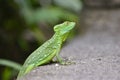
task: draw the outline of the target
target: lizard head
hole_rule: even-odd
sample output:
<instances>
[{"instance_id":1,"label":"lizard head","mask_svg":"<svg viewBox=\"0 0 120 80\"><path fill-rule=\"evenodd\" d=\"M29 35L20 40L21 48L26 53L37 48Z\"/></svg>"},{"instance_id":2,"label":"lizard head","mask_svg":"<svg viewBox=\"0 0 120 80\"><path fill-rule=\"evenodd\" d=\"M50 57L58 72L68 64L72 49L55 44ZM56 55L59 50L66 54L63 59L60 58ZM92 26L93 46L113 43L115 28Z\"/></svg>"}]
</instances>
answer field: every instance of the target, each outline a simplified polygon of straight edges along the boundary
<instances>
[{"instance_id":1,"label":"lizard head","mask_svg":"<svg viewBox=\"0 0 120 80\"><path fill-rule=\"evenodd\" d=\"M71 22L67 21L63 23L55 26L54 29L55 32L61 34L59 35L63 35L69 32L71 31L69 30L72 30L74 28L75 24L75 22Z\"/></svg>"},{"instance_id":2,"label":"lizard head","mask_svg":"<svg viewBox=\"0 0 120 80\"><path fill-rule=\"evenodd\" d=\"M55 33L57 33L60 37L61 35L61 37L63 41L66 40L67 37L70 31L74 28L75 24L75 22L71 22L67 21L63 23L55 26L54 29Z\"/></svg>"}]
</instances>

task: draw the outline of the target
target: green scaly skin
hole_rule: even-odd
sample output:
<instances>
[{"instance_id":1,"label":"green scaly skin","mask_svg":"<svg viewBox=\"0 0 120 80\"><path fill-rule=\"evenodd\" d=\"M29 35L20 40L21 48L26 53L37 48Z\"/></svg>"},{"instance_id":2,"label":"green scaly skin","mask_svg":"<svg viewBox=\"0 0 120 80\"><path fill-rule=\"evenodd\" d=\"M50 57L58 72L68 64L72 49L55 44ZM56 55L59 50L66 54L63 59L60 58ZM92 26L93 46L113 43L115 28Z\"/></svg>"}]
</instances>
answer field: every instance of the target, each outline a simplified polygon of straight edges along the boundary
<instances>
[{"instance_id":1,"label":"green scaly skin","mask_svg":"<svg viewBox=\"0 0 120 80\"><path fill-rule=\"evenodd\" d=\"M64 63L61 58L60 56L59 58L59 52L61 48L62 43L65 41L70 31L74 28L75 24L75 22L71 22L67 21L63 23L55 26L54 29L55 33L51 39L47 41L41 46L32 53L26 60L19 73L17 79L18 80L29 72L34 68L41 65L48 63L56 56L57 59L60 64L63 64Z\"/></svg>"}]
</instances>

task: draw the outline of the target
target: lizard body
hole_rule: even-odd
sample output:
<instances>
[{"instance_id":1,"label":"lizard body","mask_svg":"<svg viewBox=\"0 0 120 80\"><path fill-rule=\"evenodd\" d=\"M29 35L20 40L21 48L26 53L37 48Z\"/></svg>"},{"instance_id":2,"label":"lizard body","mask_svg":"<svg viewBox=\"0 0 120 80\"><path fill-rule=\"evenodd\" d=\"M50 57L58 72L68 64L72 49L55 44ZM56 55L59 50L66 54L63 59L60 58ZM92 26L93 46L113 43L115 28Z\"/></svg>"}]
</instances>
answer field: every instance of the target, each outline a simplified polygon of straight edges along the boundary
<instances>
[{"instance_id":1,"label":"lizard body","mask_svg":"<svg viewBox=\"0 0 120 80\"><path fill-rule=\"evenodd\" d=\"M64 63L63 62L61 58L59 56L59 52L61 48L62 43L65 41L71 29L73 29L75 25L75 22L71 22L67 21L63 23L55 26L54 29L55 33L52 38L47 41L37 49L27 58L20 71L18 75L17 80L21 77L28 73L29 72L34 68L41 65L48 63L56 56L57 59L60 64Z\"/></svg>"}]
</instances>

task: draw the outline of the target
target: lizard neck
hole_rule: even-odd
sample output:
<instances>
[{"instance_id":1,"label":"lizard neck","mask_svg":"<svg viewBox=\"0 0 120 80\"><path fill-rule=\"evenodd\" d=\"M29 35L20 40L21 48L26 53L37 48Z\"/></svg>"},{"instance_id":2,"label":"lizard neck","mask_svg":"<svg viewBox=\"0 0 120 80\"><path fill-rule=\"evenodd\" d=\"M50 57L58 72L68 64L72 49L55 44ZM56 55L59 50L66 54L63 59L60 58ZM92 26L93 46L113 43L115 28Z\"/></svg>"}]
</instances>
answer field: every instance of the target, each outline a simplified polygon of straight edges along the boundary
<instances>
[{"instance_id":1,"label":"lizard neck","mask_svg":"<svg viewBox=\"0 0 120 80\"><path fill-rule=\"evenodd\" d=\"M57 40L58 38L58 41L64 42L68 36L69 34L69 32L65 33L66 34L61 34L56 32L54 35Z\"/></svg>"},{"instance_id":2,"label":"lizard neck","mask_svg":"<svg viewBox=\"0 0 120 80\"><path fill-rule=\"evenodd\" d=\"M56 42L58 44L62 44L63 40L62 41L62 36L60 34L56 33L53 35L53 40L56 40L53 42Z\"/></svg>"}]
</instances>

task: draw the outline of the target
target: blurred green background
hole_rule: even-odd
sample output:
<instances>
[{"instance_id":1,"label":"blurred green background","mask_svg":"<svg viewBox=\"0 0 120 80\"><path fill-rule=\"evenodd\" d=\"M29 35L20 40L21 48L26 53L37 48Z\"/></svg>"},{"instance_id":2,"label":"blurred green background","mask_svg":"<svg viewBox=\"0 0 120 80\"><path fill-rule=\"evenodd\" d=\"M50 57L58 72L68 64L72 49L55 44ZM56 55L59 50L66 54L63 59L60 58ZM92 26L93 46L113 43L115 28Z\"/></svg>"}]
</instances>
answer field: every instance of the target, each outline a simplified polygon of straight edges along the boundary
<instances>
[{"instance_id":1,"label":"blurred green background","mask_svg":"<svg viewBox=\"0 0 120 80\"><path fill-rule=\"evenodd\" d=\"M53 30L53 26L57 24L61 23L67 20L70 21L75 21L77 24L76 28L73 30L69 38L73 37L78 34L79 31L77 26L78 26L79 17L78 16L82 8L82 2L79 0L0 0L0 80L14 80L16 77L19 70L21 66L24 62L28 55L31 53L44 42L50 38L54 33Z\"/></svg>"}]
</instances>

